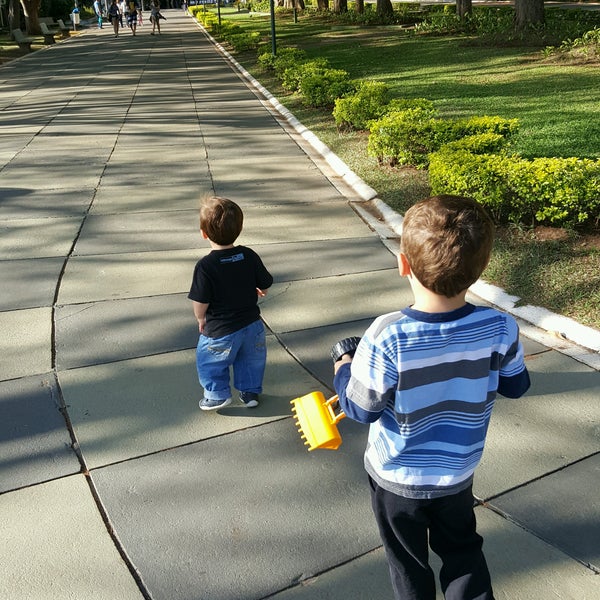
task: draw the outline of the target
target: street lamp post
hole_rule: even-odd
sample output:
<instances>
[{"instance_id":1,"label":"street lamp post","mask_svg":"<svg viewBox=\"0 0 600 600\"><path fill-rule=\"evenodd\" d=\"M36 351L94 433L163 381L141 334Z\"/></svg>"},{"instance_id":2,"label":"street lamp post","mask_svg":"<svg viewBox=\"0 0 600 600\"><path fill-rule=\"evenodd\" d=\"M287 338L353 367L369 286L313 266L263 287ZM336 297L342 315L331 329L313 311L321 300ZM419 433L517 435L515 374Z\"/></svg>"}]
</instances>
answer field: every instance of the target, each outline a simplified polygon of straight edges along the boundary
<instances>
[{"instance_id":1,"label":"street lamp post","mask_svg":"<svg viewBox=\"0 0 600 600\"><path fill-rule=\"evenodd\" d=\"M276 44L275 21L275 0L270 0L271 27L272 47L272 55L276 57Z\"/></svg>"}]
</instances>

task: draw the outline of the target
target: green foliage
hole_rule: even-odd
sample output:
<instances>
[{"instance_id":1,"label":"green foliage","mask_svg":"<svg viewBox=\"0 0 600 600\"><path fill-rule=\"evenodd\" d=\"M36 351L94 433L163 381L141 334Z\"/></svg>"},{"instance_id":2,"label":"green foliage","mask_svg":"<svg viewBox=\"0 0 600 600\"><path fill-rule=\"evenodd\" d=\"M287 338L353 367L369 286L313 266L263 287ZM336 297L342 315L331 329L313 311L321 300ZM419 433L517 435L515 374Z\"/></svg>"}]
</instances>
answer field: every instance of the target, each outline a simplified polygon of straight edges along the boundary
<instances>
[{"instance_id":1,"label":"green foliage","mask_svg":"<svg viewBox=\"0 0 600 600\"><path fill-rule=\"evenodd\" d=\"M498 153L505 147L507 141L506 137L498 133L489 132L466 136L446 144L442 148L454 151L461 150L465 150L474 154L481 154Z\"/></svg>"},{"instance_id":2,"label":"green foliage","mask_svg":"<svg viewBox=\"0 0 600 600\"><path fill-rule=\"evenodd\" d=\"M74 5L71 0L41 0L40 5L39 16L44 17L53 17L55 20L61 18L65 17L71 13Z\"/></svg>"},{"instance_id":3,"label":"green foliage","mask_svg":"<svg viewBox=\"0 0 600 600\"><path fill-rule=\"evenodd\" d=\"M321 74L330 67L327 59L321 58L317 58L317 59L300 63L296 63L286 68L281 77L281 83L284 88L290 91L297 91L301 89L301 82L305 77L315 75Z\"/></svg>"},{"instance_id":4,"label":"green foliage","mask_svg":"<svg viewBox=\"0 0 600 600\"><path fill-rule=\"evenodd\" d=\"M244 32L242 33L237 33L224 36L228 43L231 45L234 52L242 52L256 49L260 41L260 34L257 32Z\"/></svg>"},{"instance_id":5,"label":"green foliage","mask_svg":"<svg viewBox=\"0 0 600 600\"><path fill-rule=\"evenodd\" d=\"M569 39L564 40L559 47L551 46L546 47L542 52L545 57L556 56L568 56L577 58L581 57L588 58L595 58L600 56L600 27L595 28L586 32L580 37L573 40Z\"/></svg>"},{"instance_id":6,"label":"green foliage","mask_svg":"<svg viewBox=\"0 0 600 600\"><path fill-rule=\"evenodd\" d=\"M370 134L367 148L369 155L376 157L380 163L387 159L391 164L412 165L420 168L427 166L429 160L428 155L438 150L444 145L469 136L476 136L480 134L494 134L506 139L518 132L519 125L517 119L506 119L495 116L474 117L454 120L437 118L434 111L425 103L418 107L386 114L380 119L369 123ZM499 147L498 139L489 137L484 139L473 139L464 145Z\"/></svg>"},{"instance_id":7,"label":"green foliage","mask_svg":"<svg viewBox=\"0 0 600 600\"><path fill-rule=\"evenodd\" d=\"M347 72L339 69L327 69L322 72L308 75L301 80L300 85L300 90L305 104L314 107L333 107L336 99L344 96L354 91L354 87L350 80Z\"/></svg>"},{"instance_id":8,"label":"green foliage","mask_svg":"<svg viewBox=\"0 0 600 600\"><path fill-rule=\"evenodd\" d=\"M284 74L285 70L298 64L307 61L307 54L304 50L292 47L285 47L278 50L276 58L274 60L274 71L277 78L281 80Z\"/></svg>"},{"instance_id":9,"label":"green foliage","mask_svg":"<svg viewBox=\"0 0 600 600\"><path fill-rule=\"evenodd\" d=\"M401 164L406 165L425 166L424 158L428 152L428 148L424 141L432 136L430 131L434 121L431 111L418 107L395 112L388 113L379 119L369 122L370 134L367 149L369 155L377 158L380 163L388 159L391 165Z\"/></svg>"},{"instance_id":10,"label":"green foliage","mask_svg":"<svg viewBox=\"0 0 600 600\"><path fill-rule=\"evenodd\" d=\"M367 129L368 122L374 119L381 117L386 111L387 106L389 102L389 87L384 82L370 81L364 81L359 84L355 93L345 97L336 99L333 114L337 127L349 127L358 130L362 130Z\"/></svg>"},{"instance_id":11,"label":"green foliage","mask_svg":"<svg viewBox=\"0 0 600 600\"><path fill-rule=\"evenodd\" d=\"M433 194L446 193L469 195L488 207L499 223L512 222L530 224L537 223L573 228L600 223L600 160L569 158L539 158L528 160L515 156L487 154L479 155L463 150L453 150L447 146L430 156L429 176Z\"/></svg>"},{"instance_id":12,"label":"green foliage","mask_svg":"<svg viewBox=\"0 0 600 600\"><path fill-rule=\"evenodd\" d=\"M508 40L517 40L522 42L553 39L564 39L580 36L597 24L597 17L593 11L546 8L544 14L544 23L534 25L525 31L517 31L514 25L514 6L474 6L472 12L462 20L457 16L454 5L432 6L422 22L417 24L416 30L423 33L446 34L452 34L463 33Z\"/></svg>"}]
</instances>

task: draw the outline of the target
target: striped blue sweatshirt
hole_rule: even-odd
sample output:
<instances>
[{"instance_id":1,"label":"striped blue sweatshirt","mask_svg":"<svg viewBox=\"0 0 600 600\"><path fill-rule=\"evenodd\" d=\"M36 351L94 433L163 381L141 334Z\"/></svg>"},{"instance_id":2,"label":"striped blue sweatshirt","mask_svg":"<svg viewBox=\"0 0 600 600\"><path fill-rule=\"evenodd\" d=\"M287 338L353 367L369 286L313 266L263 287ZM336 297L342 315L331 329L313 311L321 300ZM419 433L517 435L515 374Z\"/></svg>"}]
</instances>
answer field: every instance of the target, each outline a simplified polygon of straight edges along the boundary
<instances>
[{"instance_id":1,"label":"striped blue sweatshirt","mask_svg":"<svg viewBox=\"0 0 600 600\"><path fill-rule=\"evenodd\" d=\"M467 304L456 311L445 313L424 313L410 308L378 317L364 334L351 364L342 365L333 381L341 406L348 417L363 423L371 423L365 457L365 469L381 487L408 498L432 498L457 493L471 484L474 471L481 458L492 409L497 392L507 397L516 398L524 394L530 384L516 322L511 316L491 308Z\"/></svg>"}]
</instances>

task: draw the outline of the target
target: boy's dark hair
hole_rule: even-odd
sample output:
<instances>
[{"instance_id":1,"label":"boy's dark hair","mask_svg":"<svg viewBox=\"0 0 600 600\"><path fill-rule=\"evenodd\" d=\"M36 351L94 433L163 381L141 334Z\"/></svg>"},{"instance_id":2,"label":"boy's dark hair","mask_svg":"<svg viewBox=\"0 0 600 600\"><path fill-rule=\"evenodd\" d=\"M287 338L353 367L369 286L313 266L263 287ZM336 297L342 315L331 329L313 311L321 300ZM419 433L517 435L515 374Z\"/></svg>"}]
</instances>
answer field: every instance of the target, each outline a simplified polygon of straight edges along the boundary
<instances>
[{"instance_id":1,"label":"boy's dark hair","mask_svg":"<svg viewBox=\"0 0 600 600\"><path fill-rule=\"evenodd\" d=\"M200 216L200 227L206 234L211 241L219 245L226 245L233 244L240 234L243 226L243 213L240 207L234 202L226 198L215 196L207 196L201 201Z\"/></svg>"},{"instance_id":2,"label":"boy's dark hair","mask_svg":"<svg viewBox=\"0 0 600 600\"><path fill-rule=\"evenodd\" d=\"M422 285L434 293L451 298L465 290L477 280L486 267L490 257L494 238L494 225L482 206L474 200L465 197L449 195L438 195L419 202L409 209L404 217L401 244L401 251L405 254L412 272Z\"/></svg>"}]
</instances>

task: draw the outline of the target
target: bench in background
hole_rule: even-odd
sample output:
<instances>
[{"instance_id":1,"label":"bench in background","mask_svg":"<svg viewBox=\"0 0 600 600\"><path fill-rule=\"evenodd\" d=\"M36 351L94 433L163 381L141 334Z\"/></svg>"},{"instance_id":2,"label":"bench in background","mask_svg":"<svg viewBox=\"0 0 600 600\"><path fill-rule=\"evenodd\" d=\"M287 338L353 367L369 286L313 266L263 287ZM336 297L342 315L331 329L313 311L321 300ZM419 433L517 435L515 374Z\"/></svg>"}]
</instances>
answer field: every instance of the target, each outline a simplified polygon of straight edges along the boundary
<instances>
[{"instance_id":1,"label":"bench in background","mask_svg":"<svg viewBox=\"0 0 600 600\"><path fill-rule=\"evenodd\" d=\"M19 47L28 51L31 52L31 44L35 41L34 38L28 37L24 35L20 28L12 30L12 34Z\"/></svg>"},{"instance_id":2,"label":"bench in background","mask_svg":"<svg viewBox=\"0 0 600 600\"><path fill-rule=\"evenodd\" d=\"M45 22L40 22L40 26L42 34L43 35L45 44L54 44L56 41L54 35L55 37L55 32L49 30L48 26Z\"/></svg>"}]
</instances>

